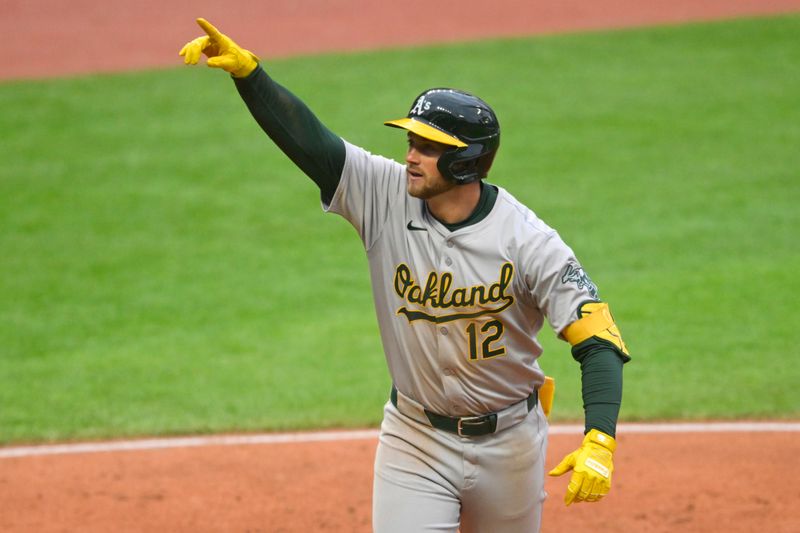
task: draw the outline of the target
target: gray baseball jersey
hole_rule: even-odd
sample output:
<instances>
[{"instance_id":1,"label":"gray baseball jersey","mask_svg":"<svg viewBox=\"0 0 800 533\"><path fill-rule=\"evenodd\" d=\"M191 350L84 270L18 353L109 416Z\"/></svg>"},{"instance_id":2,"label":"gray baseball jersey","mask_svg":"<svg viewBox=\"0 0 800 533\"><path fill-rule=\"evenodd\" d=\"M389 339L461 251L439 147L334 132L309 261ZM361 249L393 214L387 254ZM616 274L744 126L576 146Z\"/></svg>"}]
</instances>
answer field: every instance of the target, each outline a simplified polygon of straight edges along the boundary
<instances>
[{"instance_id":1,"label":"gray baseball jersey","mask_svg":"<svg viewBox=\"0 0 800 533\"><path fill-rule=\"evenodd\" d=\"M452 416L472 415L498 411L528 396L535 387L543 383L544 376L536 361L543 350L535 338L546 317L557 333L577 318L576 311L581 302L597 298L596 290L571 251L555 231L501 187L492 211L480 222L451 232L428 213L424 202L406 193L405 166L346 143L346 162L337 191L325 209L343 216L357 229L368 255L374 299L386 361L396 388L432 411Z\"/></svg>"},{"instance_id":2,"label":"gray baseball jersey","mask_svg":"<svg viewBox=\"0 0 800 533\"><path fill-rule=\"evenodd\" d=\"M597 298L596 290L569 249L552 229L502 188L489 214L478 222L451 232L430 215L423 200L408 195L405 166L346 143L346 160L339 184L326 210L342 215L357 229L368 255L375 307L387 364L398 392L397 403L386 403L375 462L373 488L373 526L375 533L402 533L433 530L454 533L528 533L539 530L544 492L544 467L548 425L540 407L529 412L523 400L545 379L536 361L542 350L535 337L546 319L559 332L577 318L576 311L582 302ZM465 437L431 428L425 409L447 416L465 416L497 413L497 432L479 437Z\"/></svg>"}]
</instances>

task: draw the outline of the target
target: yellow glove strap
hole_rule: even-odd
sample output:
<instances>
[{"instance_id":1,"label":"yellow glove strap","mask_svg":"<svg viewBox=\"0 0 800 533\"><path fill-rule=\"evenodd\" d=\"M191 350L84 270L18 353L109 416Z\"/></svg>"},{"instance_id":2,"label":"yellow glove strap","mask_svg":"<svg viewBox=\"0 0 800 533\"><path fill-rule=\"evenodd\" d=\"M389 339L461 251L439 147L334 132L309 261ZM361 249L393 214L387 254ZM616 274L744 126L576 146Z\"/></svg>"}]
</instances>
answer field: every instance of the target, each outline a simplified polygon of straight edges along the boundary
<instances>
[{"instance_id":1,"label":"yellow glove strap","mask_svg":"<svg viewBox=\"0 0 800 533\"><path fill-rule=\"evenodd\" d=\"M614 438L596 429L591 429L584 438L583 444L592 443L598 444L606 448L613 453L616 449L617 445Z\"/></svg>"}]
</instances>

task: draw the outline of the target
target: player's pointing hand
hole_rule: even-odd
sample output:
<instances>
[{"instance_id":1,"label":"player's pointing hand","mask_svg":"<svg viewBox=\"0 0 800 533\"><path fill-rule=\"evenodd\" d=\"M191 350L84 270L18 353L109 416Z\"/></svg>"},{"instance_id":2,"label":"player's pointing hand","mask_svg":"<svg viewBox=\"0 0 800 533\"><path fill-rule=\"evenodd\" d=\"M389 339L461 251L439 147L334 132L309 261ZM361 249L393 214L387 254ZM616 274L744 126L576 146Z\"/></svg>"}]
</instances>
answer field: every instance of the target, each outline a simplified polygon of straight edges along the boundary
<instances>
[{"instance_id":1,"label":"player's pointing hand","mask_svg":"<svg viewBox=\"0 0 800 533\"><path fill-rule=\"evenodd\" d=\"M221 68L238 78L247 76L257 67L259 59L256 55L242 48L203 18L198 18L197 23L205 31L206 35L197 38L189 42L180 50L179 55L184 57L185 64L193 65L198 63L202 53L208 57L207 66L215 68Z\"/></svg>"},{"instance_id":2,"label":"player's pointing hand","mask_svg":"<svg viewBox=\"0 0 800 533\"><path fill-rule=\"evenodd\" d=\"M203 18L197 18L196 21L201 28L206 32L207 36L216 41L222 41L227 38L214 26L209 22Z\"/></svg>"}]
</instances>

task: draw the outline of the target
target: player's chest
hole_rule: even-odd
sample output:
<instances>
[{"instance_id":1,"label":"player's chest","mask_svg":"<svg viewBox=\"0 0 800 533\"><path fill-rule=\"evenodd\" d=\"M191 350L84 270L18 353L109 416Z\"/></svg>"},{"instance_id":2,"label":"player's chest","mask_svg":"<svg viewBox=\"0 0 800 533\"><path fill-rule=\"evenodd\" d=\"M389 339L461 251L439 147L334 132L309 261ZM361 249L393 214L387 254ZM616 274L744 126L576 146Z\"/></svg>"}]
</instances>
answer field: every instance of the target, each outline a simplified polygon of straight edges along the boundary
<instances>
[{"instance_id":1,"label":"player's chest","mask_svg":"<svg viewBox=\"0 0 800 533\"><path fill-rule=\"evenodd\" d=\"M484 231L461 231L449 232L444 228L433 226L422 220L411 219L395 227L391 235L385 235L380 244L381 250L373 250L374 255L381 257L383 283L389 286L395 297L415 307L446 309L477 309L496 308L505 304L514 291L515 259L499 237Z\"/></svg>"}]
</instances>

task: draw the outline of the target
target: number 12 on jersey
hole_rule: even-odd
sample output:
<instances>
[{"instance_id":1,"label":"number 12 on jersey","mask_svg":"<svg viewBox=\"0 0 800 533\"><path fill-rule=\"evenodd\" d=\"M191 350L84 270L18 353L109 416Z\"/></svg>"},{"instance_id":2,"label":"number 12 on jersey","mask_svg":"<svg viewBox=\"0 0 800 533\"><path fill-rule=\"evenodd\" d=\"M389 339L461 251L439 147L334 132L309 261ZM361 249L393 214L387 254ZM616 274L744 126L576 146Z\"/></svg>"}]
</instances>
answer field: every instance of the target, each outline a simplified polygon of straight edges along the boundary
<instances>
[{"instance_id":1,"label":"number 12 on jersey","mask_svg":"<svg viewBox=\"0 0 800 533\"><path fill-rule=\"evenodd\" d=\"M501 345L496 345L496 341L503 335L504 329L503 323L499 320L495 319L484 323L479 329L477 323L472 322L467 326L466 331L468 336L469 350L469 361L475 361L489 359L500 356L505 355L506 351L505 347Z\"/></svg>"}]
</instances>

